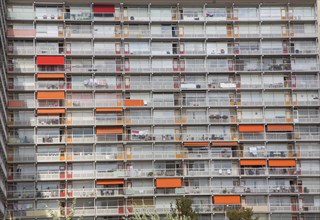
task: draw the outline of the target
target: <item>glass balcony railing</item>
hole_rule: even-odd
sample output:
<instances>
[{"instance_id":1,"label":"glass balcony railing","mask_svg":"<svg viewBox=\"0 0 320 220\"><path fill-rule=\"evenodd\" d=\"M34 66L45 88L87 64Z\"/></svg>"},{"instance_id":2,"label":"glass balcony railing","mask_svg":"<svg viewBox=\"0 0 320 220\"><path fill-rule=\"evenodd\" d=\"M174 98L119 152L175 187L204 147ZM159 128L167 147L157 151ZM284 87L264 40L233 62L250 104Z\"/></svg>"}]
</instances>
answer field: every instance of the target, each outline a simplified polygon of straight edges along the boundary
<instances>
[{"instance_id":1,"label":"glass balcony railing","mask_svg":"<svg viewBox=\"0 0 320 220\"><path fill-rule=\"evenodd\" d=\"M203 214L211 214L212 212L217 213L225 214L227 210L234 209L238 209L242 207L247 207L254 208L255 211L259 211L278 213L285 213L290 212L294 213L301 212L318 212L320 208L319 206L313 203L302 203L300 206L300 203L273 203L269 206L266 204L261 203L257 204L223 204L193 204L192 207L196 212ZM155 211L160 214L165 214L171 211L170 206L165 206L161 204L155 205L131 205L127 205L113 206L100 206L98 205L94 207L87 206L74 208L74 216L103 216L124 215L131 215L134 213L149 212ZM8 211L13 218L34 217L45 217L50 215L48 209L40 209L31 208L27 209L23 209L19 210L13 209L9 209ZM67 208L53 208L50 213L66 213L70 210Z\"/></svg>"},{"instance_id":2,"label":"glass balcony railing","mask_svg":"<svg viewBox=\"0 0 320 220\"><path fill-rule=\"evenodd\" d=\"M222 107L227 106L260 106L264 105L268 106L272 106L276 105L281 106L286 106L291 105L291 103L295 106L315 106L319 105L319 100L293 101L290 100L286 101L275 101L271 100L267 101L263 100L258 101L252 100L247 100L227 99L229 98L222 99L208 98L205 97L201 98L176 99L174 100L164 98L158 99L159 98L148 100L133 100L133 104L127 100L117 99L111 99L107 100L103 99L82 99L48 100L37 100L37 102L34 100L8 100L8 108L35 108L36 106L40 108L53 108L57 107L80 108L111 107L138 107L136 106L145 107L208 107L213 105ZM291 122L293 118L285 118L265 119L266 122ZM217 120L213 117L212 117L211 121L221 122L227 121L228 117L224 121L224 118ZM252 121L262 121L264 120L258 119L249 119ZM243 119L239 119L239 121L243 120L244 122L249 120Z\"/></svg>"},{"instance_id":3,"label":"glass balcony railing","mask_svg":"<svg viewBox=\"0 0 320 220\"><path fill-rule=\"evenodd\" d=\"M128 141L136 142L155 141L167 142L194 141L239 141L237 140L246 141L255 141L257 140L272 141L305 140L310 140L315 141L319 139L320 135L316 132L278 132L244 133L229 133L221 134L223 133L205 134L176 134L172 133L164 134L153 134L148 132L143 134L96 134L78 135L74 134L66 135L57 135L53 134L37 135L31 137L29 136L10 135L8 139L9 144L32 144L36 143L41 144L47 144L66 143L64 142L73 143L79 143L83 142L86 143L101 142Z\"/></svg>"},{"instance_id":4,"label":"glass balcony railing","mask_svg":"<svg viewBox=\"0 0 320 220\"><path fill-rule=\"evenodd\" d=\"M114 161L121 160L125 158L128 160L134 160L149 159L154 160L173 159L178 160L183 159L215 159L232 158L237 159L248 158L252 159L253 158L277 158L281 159L286 158L318 158L320 155L320 150L296 150L291 151L281 150L277 151L273 150L272 151L268 150L251 151L245 150L218 150L214 151L204 150L196 150L192 150L170 151L166 152L152 151L142 151L98 152L67 152L66 156L58 152L42 153L35 153L35 155L26 155L8 154L8 162L30 162L65 161L102 161L106 159ZM203 148L209 147L204 144Z\"/></svg>"},{"instance_id":5,"label":"glass balcony railing","mask_svg":"<svg viewBox=\"0 0 320 220\"><path fill-rule=\"evenodd\" d=\"M260 8L262 9L257 9L250 13L246 11L249 14L239 13L237 11L242 9L235 8L234 11L227 11L229 12L218 10L221 8L209 8L198 11L182 11L177 12L178 8L174 12L169 8L166 12L166 16L158 16L158 14L153 12L153 8L149 9L144 8L140 11L137 12L135 7L134 16L130 12L130 8L125 12L115 7L115 12L102 13L104 12L92 12L89 7L81 12L65 12L57 11L53 13L45 13L35 12L32 10L25 12L8 11L7 18L10 20L31 20L35 19L42 20L63 20L61 19L79 21L104 20L118 20L122 19L126 21L177 21L175 20L199 22L210 21L225 21L234 20L249 21L260 20L267 21L271 20L275 21L277 20L281 21L286 20L315 20L317 17L310 12L306 13L295 13L293 8L285 11L281 8L269 9Z\"/></svg>"},{"instance_id":6,"label":"glass balcony railing","mask_svg":"<svg viewBox=\"0 0 320 220\"><path fill-rule=\"evenodd\" d=\"M19 72L23 73L32 72L75 72L79 73L88 72L101 72L106 73L123 72L191 72L239 72L246 71L244 72L259 71L277 72L298 71L316 71L319 69L319 65L315 63L311 63L310 65L302 67L302 65L298 64L291 65L290 63L286 64L281 63L277 64L268 65L264 64L265 65L256 64L252 65L236 64L231 65L223 64L215 63L217 64L210 63L210 60L207 60L209 64L205 65L204 63L192 64L185 63L183 60L180 60L180 65L175 66L175 65L156 64L156 62L152 63L143 63L139 66L132 66L128 65L118 64L114 61L109 64L98 64L94 65L90 64L85 65L81 64L67 64L63 66L46 66L24 65L14 64L16 65L8 64L8 72Z\"/></svg>"},{"instance_id":7,"label":"glass balcony railing","mask_svg":"<svg viewBox=\"0 0 320 220\"><path fill-rule=\"evenodd\" d=\"M298 193L311 193L309 194L320 192L320 187L316 185L307 185L299 186L295 185L281 186L254 186L249 185L247 186L228 186L224 187L208 186L184 186L176 188L171 189L167 188L162 189L153 187L131 187L105 188L76 188L68 190L68 193L64 193L65 189L45 189L40 191L32 190L22 190L8 191L8 195L10 195L10 200L23 199L45 198L47 199L71 197L79 198L96 197L102 198L112 196L137 195L166 195L170 194L175 195L178 190L180 190L184 193L194 195L209 194L213 193L218 194L226 194L230 193L239 194L239 193L252 194L256 193L261 194L282 194L289 193L287 194Z\"/></svg>"},{"instance_id":8,"label":"glass balcony railing","mask_svg":"<svg viewBox=\"0 0 320 220\"><path fill-rule=\"evenodd\" d=\"M135 81L131 80L129 84L124 82L123 79L113 83L107 82L109 78L90 78L90 77L82 81L72 81L67 83L63 80L59 81L39 81L35 83L31 81L29 82L15 83L9 82L8 90L33 90L37 89L42 90L56 90L60 89L75 90L124 90L180 90L190 90L213 89L218 88L228 90L236 90L236 88L264 89L268 89L272 90L277 89L312 89L312 88L316 89L320 85L318 80L307 80L291 81L289 80L281 82L261 82L256 84L250 83L246 83L239 81L214 81L210 82L202 81L190 81L186 82L172 81ZM267 105L286 105L286 101L281 101L277 103L271 100L267 102L263 102ZM243 105L247 104L255 104L248 102L238 102ZM112 78L115 82L116 78L110 77L110 81Z\"/></svg>"}]
</instances>

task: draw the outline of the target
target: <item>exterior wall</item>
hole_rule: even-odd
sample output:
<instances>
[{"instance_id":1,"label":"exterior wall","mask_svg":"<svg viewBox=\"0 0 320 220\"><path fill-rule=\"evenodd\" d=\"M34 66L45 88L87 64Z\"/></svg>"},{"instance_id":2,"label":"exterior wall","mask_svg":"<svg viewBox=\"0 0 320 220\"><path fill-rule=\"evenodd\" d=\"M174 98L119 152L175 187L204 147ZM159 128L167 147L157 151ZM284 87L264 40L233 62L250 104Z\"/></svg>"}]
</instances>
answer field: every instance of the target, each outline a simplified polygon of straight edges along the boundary
<instances>
[{"instance_id":1,"label":"exterior wall","mask_svg":"<svg viewBox=\"0 0 320 220\"><path fill-rule=\"evenodd\" d=\"M5 35L6 22L5 11L6 13L5 5L5 1L0 0L0 5L0 62L0 217L1 219L5 217L6 211L7 181L7 151L6 153L7 148L6 144L7 136L7 124L6 122L7 118L6 113L7 93L6 88L7 90L7 83L6 68L7 58L5 53L6 49L6 33Z\"/></svg>"},{"instance_id":2,"label":"exterior wall","mask_svg":"<svg viewBox=\"0 0 320 220\"><path fill-rule=\"evenodd\" d=\"M230 208L251 207L260 219L319 220L320 164L319 56L318 31L319 10L314 1L296 5L282 1L277 5L253 3L217 4L175 5L171 3L134 5L90 3L68 4L26 2L22 4L8 1L6 39L1 28L0 48L4 48L1 58L1 125L4 137L0 149L0 175L4 176L4 187L0 184L0 214L7 207L7 213L15 219L48 219L48 208L62 215L69 213L72 201L76 198L75 216L87 219L121 219L143 209L154 210L164 215L177 197L190 196L193 201L193 208L199 212L199 218L207 220L225 219L226 210ZM1 25L6 27L3 18Z\"/></svg>"}]
</instances>

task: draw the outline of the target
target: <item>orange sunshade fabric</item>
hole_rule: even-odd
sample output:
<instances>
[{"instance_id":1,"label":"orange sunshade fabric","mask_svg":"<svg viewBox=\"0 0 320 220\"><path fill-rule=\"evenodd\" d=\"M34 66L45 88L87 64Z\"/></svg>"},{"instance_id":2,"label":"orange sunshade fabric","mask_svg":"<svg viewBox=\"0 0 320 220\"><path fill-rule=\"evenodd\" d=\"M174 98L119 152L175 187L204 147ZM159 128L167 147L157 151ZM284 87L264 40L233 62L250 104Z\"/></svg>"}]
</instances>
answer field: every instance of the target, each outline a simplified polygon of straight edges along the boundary
<instances>
[{"instance_id":1,"label":"orange sunshade fabric","mask_svg":"<svg viewBox=\"0 0 320 220\"><path fill-rule=\"evenodd\" d=\"M241 160L240 161L240 165L243 166L262 166L266 165L266 161L265 160L253 159L243 159Z\"/></svg>"},{"instance_id":2,"label":"orange sunshade fabric","mask_svg":"<svg viewBox=\"0 0 320 220\"><path fill-rule=\"evenodd\" d=\"M37 110L37 114L61 114L65 113L65 109L61 108L56 108L50 109L47 108L43 109L39 109Z\"/></svg>"},{"instance_id":3,"label":"orange sunshade fabric","mask_svg":"<svg viewBox=\"0 0 320 220\"><path fill-rule=\"evenodd\" d=\"M97 179L96 184L101 185L119 185L124 184L124 180L122 179L101 179L103 180L98 180Z\"/></svg>"},{"instance_id":4,"label":"orange sunshade fabric","mask_svg":"<svg viewBox=\"0 0 320 220\"><path fill-rule=\"evenodd\" d=\"M65 93L61 91L62 92L58 91L54 91L56 92L38 92L37 97L39 99L64 99L65 97Z\"/></svg>"},{"instance_id":5,"label":"orange sunshade fabric","mask_svg":"<svg viewBox=\"0 0 320 220\"><path fill-rule=\"evenodd\" d=\"M293 130L293 125L285 125L279 124L276 124L272 125L267 125L267 130L270 131L293 131L294 129Z\"/></svg>"},{"instance_id":6,"label":"orange sunshade fabric","mask_svg":"<svg viewBox=\"0 0 320 220\"><path fill-rule=\"evenodd\" d=\"M156 187L159 188L171 188L182 187L182 179L180 178L159 178L161 179L156 179Z\"/></svg>"},{"instance_id":7,"label":"orange sunshade fabric","mask_svg":"<svg viewBox=\"0 0 320 220\"><path fill-rule=\"evenodd\" d=\"M182 144L186 147L198 147L207 146L208 144L208 142L185 142Z\"/></svg>"},{"instance_id":8,"label":"orange sunshade fabric","mask_svg":"<svg viewBox=\"0 0 320 220\"><path fill-rule=\"evenodd\" d=\"M258 124L246 124L242 125L239 125L239 132L264 132L264 125L260 124L256 125Z\"/></svg>"},{"instance_id":9,"label":"orange sunshade fabric","mask_svg":"<svg viewBox=\"0 0 320 220\"><path fill-rule=\"evenodd\" d=\"M236 146L239 144L235 141L228 141L222 142L218 141L220 142L212 142L212 144L210 145L215 146Z\"/></svg>"},{"instance_id":10,"label":"orange sunshade fabric","mask_svg":"<svg viewBox=\"0 0 320 220\"><path fill-rule=\"evenodd\" d=\"M268 163L269 166L272 167L292 167L296 166L296 161L293 159L270 159Z\"/></svg>"},{"instance_id":11,"label":"orange sunshade fabric","mask_svg":"<svg viewBox=\"0 0 320 220\"><path fill-rule=\"evenodd\" d=\"M38 73L37 76L38 79L60 79L65 77L64 73Z\"/></svg>"},{"instance_id":12,"label":"orange sunshade fabric","mask_svg":"<svg viewBox=\"0 0 320 220\"><path fill-rule=\"evenodd\" d=\"M124 100L125 107L126 106L144 106L144 100L138 100L130 99L126 99L128 100Z\"/></svg>"},{"instance_id":13,"label":"orange sunshade fabric","mask_svg":"<svg viewBox=\"0 0 320 220\"><path fill-rule=\"evenodd\" d=\"M215 204L237 204L241 203L241 200L240 195L216 195L215 197L214 195L213 202Z\"/></svg>"},{"instance_id":14,"label":"orange sunshade fabric","mask_svg":"<svg viewBox=\"0 0 320 220\"><path fill-rule=\"evenodd\" d=\"M97 127L96 130L96 134L117 134L122 133L123 130L122 127L110 126L112 127Z\"/></svg>"},{"instance_id":15,"label":"orange sunshade fabric","mask_svg":"<svg viewBox=\"0 0 320 220\"><path fill-rule=\"evenodd\" d=\"M99 112L121 112L124 110L121 108L96 108L96 111Z\"/></svg>"}]
</instances>

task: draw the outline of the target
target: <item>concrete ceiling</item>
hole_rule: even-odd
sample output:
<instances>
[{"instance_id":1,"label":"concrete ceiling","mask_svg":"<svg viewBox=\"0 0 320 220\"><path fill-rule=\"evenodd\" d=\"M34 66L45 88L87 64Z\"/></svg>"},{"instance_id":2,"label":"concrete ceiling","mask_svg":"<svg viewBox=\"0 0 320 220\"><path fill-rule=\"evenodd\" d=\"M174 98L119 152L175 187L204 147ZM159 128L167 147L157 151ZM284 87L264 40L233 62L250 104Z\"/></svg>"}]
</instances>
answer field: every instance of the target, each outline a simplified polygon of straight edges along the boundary
<instances>
[{"instance_id":1,"label":"concrete ceiling","mask_svg":"<svg viewBox=\"0 0 320 220\"><path fill-rule=\"evenodd\" d=\"M195 5L203 4L207 3L208 6L219 6L230 5L234 3L236 5L243 5L254 4L258 5L259 3L276 5L289 3L296 4L308 4L317 2L314 0L258 0L196 0L198 1L192 0L151 0L147 1L143 0L42 0L38 1L30 0L7 0L7 3L33 3L35 2L40 4L43 3L50 3L54 4L54 3L77 4L89 4L92 2L96 3L111 4L117 4L121 3L129 5L145 5L149 3L156 5L174 5L178 4L191 6L197 4Z\"/></svg>"}]
</instances>

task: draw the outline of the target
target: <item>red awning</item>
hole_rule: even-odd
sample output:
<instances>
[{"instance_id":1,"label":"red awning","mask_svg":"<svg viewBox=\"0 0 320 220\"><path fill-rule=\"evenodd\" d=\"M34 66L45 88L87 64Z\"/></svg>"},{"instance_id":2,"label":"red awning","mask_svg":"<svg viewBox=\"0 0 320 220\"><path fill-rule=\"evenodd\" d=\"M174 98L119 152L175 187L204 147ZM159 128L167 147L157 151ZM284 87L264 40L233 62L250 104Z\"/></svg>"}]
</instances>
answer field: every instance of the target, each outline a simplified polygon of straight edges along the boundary
<instances>
[{"instance_id":1,"label":"red awning","mask_svg":"<svg viewBox=\"0 0 320 220\"><path fill-rule=\"evenodd\" d=\"M64 56L37 56L37 65L64 65Z\"/></svg>"},{"instance_id":2,"label":"red awning","mask_svg":"<svg viewBox=\"0 0 320 220\"><path fill-rule=\"evenodd\" d=\"M94 5L93 8L93 12L96 13L113 13L115 12L115 8L114 5Z\"/></svg>"}]
</instances>

